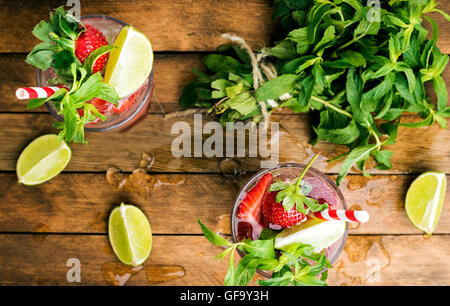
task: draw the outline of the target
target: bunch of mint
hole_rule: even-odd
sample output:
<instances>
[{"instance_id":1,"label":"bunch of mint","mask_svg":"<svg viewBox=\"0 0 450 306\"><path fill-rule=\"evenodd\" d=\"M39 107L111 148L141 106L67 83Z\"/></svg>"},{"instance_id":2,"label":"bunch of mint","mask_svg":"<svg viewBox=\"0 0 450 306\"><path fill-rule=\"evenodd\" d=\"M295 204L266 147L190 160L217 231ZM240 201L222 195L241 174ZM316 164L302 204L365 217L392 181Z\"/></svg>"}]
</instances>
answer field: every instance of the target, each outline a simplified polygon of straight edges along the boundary
<instances>
[{"instance_id":1,"label":"bunch of mint","mask_svg":"<svg viewBox=\"0 0 450 306\"><path fill-rule=\"evenodd\" d=\"M324 253L315 253L310 245L300 244L293 244L286 249L281 251L274 248L274 243L277 233L267 228L264 229L257 240L245 240L235 243L231 243L223 237L214 233L198 220L205 237L214 245L226 247L225 251L216 257L220 261L229 254L229 262L228 271L225 278L224 285L229 286L247 286L257 271L272 271L272 277L264 280L258 280L258 284L264 286L286 286L290 285L299 286L326 286L326 280L328 276L327 269L332 268ZM234 254L237 249L241 251L244 255L240 260L236 267L234 267Z\"/></svg>"},{"instance_id":2,"label":"bunch of mint","mask_svg":"<svg viewBox=\"0 0 450 306\"><path fill-rule=\"evenodd\" d=\"M187 85L180 99L182 107L207 107L222 123L243 120L261 121L265 111L269 112L278 107L287 107L298 113L313 111L318 114L319 122L312 127L317 136L313 143L323 140L349 147L349 152L337 158L345 158L340 169L337 183L339 184L354 164L366 175L365 164L370 157L375 159L378 169L385 170L392 168L390 160L393 152L384 150L383 146L395 143L399 126L414 128L431 125L436 122L445 129L447 125L446 117L450 117L450 108L447 104L448 94L442 74L449 60L448 55L442 54L437 45L438 31L435 21L425 14L433 12L441 13L449 21L450 16L438 8L435 0L398 0L382 1L380 8L366 5L366 0L274 0L274 18L279 22L282 35L273 47L260 50L258 54L270 60L277 73L276 77L264 72L265 83L255 88L252 62L248 53L238 46L224 45L219 47L220 54L207 55L203 61L211 74L194 70L198 77L196 81ZM401 123L402 113L417 113L423 120L419 122ZM432 84L437 96L437 104L432 104L424 86L428 82ZM425 20L432 25L432 39L427 39L428 31L422 26Z\"/></svg>"}]
</instances>

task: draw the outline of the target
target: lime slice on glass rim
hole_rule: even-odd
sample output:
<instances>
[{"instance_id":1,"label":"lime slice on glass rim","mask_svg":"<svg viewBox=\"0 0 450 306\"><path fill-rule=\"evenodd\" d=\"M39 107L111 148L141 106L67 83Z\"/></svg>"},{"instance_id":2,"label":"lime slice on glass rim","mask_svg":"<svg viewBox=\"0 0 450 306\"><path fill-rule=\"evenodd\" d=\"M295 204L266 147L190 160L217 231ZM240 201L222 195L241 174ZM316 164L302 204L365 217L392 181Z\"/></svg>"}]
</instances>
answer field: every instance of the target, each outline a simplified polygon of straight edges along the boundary
<instances>
[{"instance_id":1,"label":"lime slice on glass rim","mask_svg":"<svg viewBox=\"0 0 450 306\"><path fill-rule=\"evenodd\" d=\"M148 257L150 253L152 245L152 234L150 224L146 216L140 209L135 206L122 203L121 205L113 209L109 217L108 229L109 239L112 247L116 255L123 264L136 266L141 265Z\"/></svg>"},{"instance_id":2,"label":"lime slice on glass rim","mask_svg":"<svg viewBox=\"0 0 450 306\"><path fill-rule=\"evenodd\" d=\"M439 220L444 201L446 189L446 175L442 172L425 172L415 179L408 189L405 201L405 207L406 213L411 222L419 229L430 236L435 229Z\"/></svg>"},{"instance_id":3,"label":"lime slice on glass rim","mask_svg":"<svg viewBox=\"0 0 450 306\"><path fill-rule=\"evenodd\" d=\"M120 98L127 97L138 89L147 79L151 73L153 62L153 53L151 44L144 34L138 31L131 26L128 25L123 27L116 39L108 60L105 73L104 81L116 90Z\"/></svg>"},{"instance_id":4,"label":"lime slice on glass rim","mask_svg":"<svg viewBox=\"0 0 450 306\"><path fill-rule=\"evenodd\" d=\"M285 248L293 244L299 243L311 245L316 253L330 246L345 234L346 226L346 222L337 220L325 220L312 218L284 230L275 238L275 248L283 250Z\"/></svg>"},{"instance_id":5,"label":"lime slice on glass rim","mask_svg":"<svg viewBox=\"0 0 450 306\"><path fill-rule=\"evenodd\" d=\"M71 148L61 139L59 139L57 135L51 134L48 135L44 135L33 140L22 152L17 162L16 169L19 183L26 185L36 185L48 181L57 175L66 167L70 160L71 156Z\"/></svg>"}]
</instances>

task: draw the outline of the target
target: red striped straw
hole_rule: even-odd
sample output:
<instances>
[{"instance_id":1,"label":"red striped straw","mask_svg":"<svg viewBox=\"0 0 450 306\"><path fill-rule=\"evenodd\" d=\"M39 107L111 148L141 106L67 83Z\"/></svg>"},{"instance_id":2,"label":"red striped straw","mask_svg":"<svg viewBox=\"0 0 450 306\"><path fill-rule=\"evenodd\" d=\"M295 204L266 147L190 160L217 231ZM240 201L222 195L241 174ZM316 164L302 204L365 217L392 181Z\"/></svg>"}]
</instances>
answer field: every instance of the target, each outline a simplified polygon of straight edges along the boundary
<instances>
[{"instance_id":1,"label":"red striped straw","mask_svg":"<svg viewBox=\"0 0 450 306\"><path fill-rule=\"evenodd\" d=\"M328 220L338 220L350 222L365 223L369 220L369 215L367 211L361 211L363 210L356 211L346 210L342 210L326 209L324 210L319 212L315 212L313 213L314 217L321 219Z\"/></svg>"},{"instance_id":2,"label":"red striped straw","mask_svg":"<svg viewBox=\"0 0 450 306\"><path fill-rule=\"evenodd\" d=\"M16 91L16 95L17 99L22 100L38 98L48 98L61 88L66 88L63 86L50 86L46 87L26 87L18 88Z\"/></svg>"}]
</instances>

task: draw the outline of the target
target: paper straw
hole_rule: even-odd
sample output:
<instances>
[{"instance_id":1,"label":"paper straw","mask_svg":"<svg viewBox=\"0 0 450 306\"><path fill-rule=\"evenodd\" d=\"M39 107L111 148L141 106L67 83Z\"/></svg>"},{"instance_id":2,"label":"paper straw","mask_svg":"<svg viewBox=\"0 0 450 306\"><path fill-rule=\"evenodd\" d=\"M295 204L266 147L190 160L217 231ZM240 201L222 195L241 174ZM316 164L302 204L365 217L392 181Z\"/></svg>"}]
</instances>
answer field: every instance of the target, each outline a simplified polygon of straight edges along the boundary
<instances>
[{"instance_id":1,"label":"paper straw","mask_svg":"<svg viewBox=\"0 0 450 306\"><path fill-rule=\"evenodd\" d=\"M48 98L61 88L65 87L63 86L50 86L46 87L26 87L18 88L16 91L16 95L17 99L22 100L38 98Z\"/></svg>"},{"instance_id":2,"label":"paper straw","mask_svg":"<svg viewBox=\"0 0 450 306\"><path fill-rule=\"evenodd\" d=\"M367 211L361 211L363 210L356 211L346 210L342 210L326 209L324 210L319 212L315 212L313 213L314 217L326 220L338 220L350 222L365 223L369 220L369 215Z\"/></svg>"}]
</instances>

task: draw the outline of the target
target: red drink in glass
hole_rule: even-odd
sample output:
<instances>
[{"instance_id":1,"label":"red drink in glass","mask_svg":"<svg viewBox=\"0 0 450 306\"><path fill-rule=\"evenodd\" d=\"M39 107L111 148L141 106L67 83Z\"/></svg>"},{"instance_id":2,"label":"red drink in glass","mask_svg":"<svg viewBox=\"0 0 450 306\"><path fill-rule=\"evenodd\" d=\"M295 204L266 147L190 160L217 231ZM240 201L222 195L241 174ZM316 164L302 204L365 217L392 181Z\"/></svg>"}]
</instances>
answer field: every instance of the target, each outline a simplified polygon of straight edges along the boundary
<instances>
[{"instance_id":1,"label":"red drink in glass","mask_svg":"<svg viewBox=\"0 0 450 306\"><path fill-rule=\"evenodd\" d=\"M150 100L153 89L153 69L151 74L143 84L134 92L127 97L122 98L116 106L108 102L106 103L93 99L91 103L108 118L104 122L99 119L88 123L85 127L85 131L90 132L97 132L113 130L124 130L129 128L138 121L146 116L150 104ZM116 38L126 23L113 17L102 15L88 15L80 17L84 25L92 25L102 32L109 44L113 44ZM51 78L55 77L55 72L51 68L46 71L37 70L37 86L48 86ZM63 117L59 115L57 110L52 103L47 102L46 107L59 121L63 121Z\"/></svg>"},{"instance_id":2,"label":"red drink in glass","mask_svg":"<svg viewBox=\"0 0 450 306\"><path fill-rule=\"evenodd\" d=\"M246 185L241 190L236 199L232 214L231 223L233 241L238 242L245 238L256 240L262 228L266 227L277 229L265 221L261 212L260 221L253 224L248 222L248 220L242 220L238 218L238 212L241 202L245 197L248 191L252 189L266 173L270 172L275 179L287 182L292 181L298 178L306 166L301 164L285 163L272 168L261 171L252 177ZM346 210L347 206L344 197L334 182L327 176L321 172L313 168L309 168L302 180L312 188L307 196L316 199L320 203L328 202L330 209L342 209ZM334 243L325 249L325 254L332 265L338 258L343 249L348 233L348 228L346 228L345 234Z\"/></svg>"}]
</instances>

